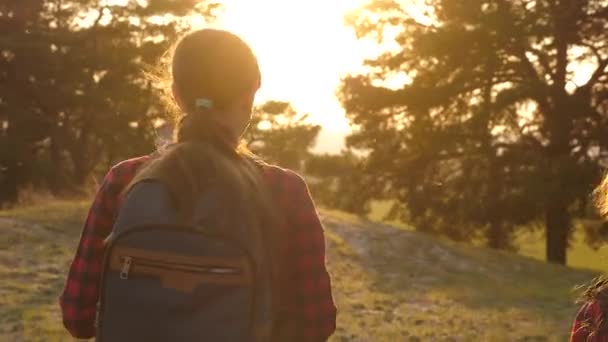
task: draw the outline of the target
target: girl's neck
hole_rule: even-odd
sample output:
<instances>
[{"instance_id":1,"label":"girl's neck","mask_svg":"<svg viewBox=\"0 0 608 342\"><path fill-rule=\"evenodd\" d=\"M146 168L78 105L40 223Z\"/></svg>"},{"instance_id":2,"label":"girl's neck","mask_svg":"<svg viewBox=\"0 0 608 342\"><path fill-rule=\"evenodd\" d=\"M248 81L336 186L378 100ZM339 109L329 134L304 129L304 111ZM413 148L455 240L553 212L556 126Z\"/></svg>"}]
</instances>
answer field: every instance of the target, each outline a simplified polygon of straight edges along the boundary
<instances>
[{"instance_id":1,"label":"girl's neck","mask_svg":"<svg viewBox=\"0 0 608 342\"><path fill-rule=\"evenodd\" d=\"M218 137L222 142L223 143L230 147L235 149L238 147L239 141L239 137L237 137L231 129L225 125L221 123L218 123L216 127L217 127L218 132Z\"/></svg>"}]
</instances>

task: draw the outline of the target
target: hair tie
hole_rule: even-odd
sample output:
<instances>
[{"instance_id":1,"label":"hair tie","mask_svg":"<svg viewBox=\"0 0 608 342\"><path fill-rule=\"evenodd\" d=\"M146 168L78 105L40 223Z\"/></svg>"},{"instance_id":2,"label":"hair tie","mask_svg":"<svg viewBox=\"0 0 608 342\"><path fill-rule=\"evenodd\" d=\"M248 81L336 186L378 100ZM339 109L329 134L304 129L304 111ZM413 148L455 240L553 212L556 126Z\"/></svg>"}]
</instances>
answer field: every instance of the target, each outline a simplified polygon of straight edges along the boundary
<instances>
[{"instance_id":1,"label":"hair tie","mask_svg":"<svg viewBox=\"0 0 608 342\"><path fill-rule=\"evenodd\" d=\"M205 98L200 98L195 100L195 108L200 108L211 109L213 106L213 101L209 99Z\"/></svg>"}]
</instances>

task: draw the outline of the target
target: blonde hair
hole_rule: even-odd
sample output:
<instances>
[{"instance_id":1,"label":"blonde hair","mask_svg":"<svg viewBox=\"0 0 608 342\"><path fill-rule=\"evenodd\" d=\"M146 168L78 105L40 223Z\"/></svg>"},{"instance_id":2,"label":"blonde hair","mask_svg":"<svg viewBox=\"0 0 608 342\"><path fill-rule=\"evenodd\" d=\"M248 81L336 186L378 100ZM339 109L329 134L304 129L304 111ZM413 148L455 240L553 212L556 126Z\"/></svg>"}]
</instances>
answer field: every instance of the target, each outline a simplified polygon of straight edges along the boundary
<instances>
[{"instance_id":1,"label":"blonde hair","mask_svg":"<svg viewBox=\"0 0 608 342\"><path fill-rule=\"evenodd\" d=\"M593 198L595 206L598 212L602 218L608 218L608 174L603 179L599 186L594 190L593 194Z\"/></svg>"}]
</instances>

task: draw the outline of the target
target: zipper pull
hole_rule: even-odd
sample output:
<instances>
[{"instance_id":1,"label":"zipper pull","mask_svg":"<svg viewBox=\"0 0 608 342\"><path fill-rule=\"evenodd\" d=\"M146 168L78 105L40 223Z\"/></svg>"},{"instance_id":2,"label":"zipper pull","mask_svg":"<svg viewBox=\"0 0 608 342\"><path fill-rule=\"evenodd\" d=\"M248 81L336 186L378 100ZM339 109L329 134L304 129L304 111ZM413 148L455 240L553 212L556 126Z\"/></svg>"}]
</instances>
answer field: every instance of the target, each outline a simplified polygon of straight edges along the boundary
<instances>
[{"instance_id":1,"label":"zipper pull","mask_svg":"<svg viewBox=\"0 0 608 342\"><path fill-rule=\"evenodd\" d=\"M120 274L120 279L126 280L128 277L132 261L132 258L130 257L126 257L122 258L122 268Z\"/></svg>"}]
</instances>

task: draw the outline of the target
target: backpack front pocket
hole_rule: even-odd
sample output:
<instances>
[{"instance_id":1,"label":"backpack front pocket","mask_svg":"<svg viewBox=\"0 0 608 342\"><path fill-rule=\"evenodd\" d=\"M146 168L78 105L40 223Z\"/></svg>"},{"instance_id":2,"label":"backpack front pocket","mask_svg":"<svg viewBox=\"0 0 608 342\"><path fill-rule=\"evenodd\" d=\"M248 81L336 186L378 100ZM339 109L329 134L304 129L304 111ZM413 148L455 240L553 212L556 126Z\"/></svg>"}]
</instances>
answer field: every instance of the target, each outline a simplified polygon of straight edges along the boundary
<instances>
[{"instance_id":1,"label":"backpack front pocket","mask_svg":"<svg viewBox=\"0 0 608 342\"><path fill-rule=\"evenodd\" d=\"M160 279L162 286L183 292L191 292L199 286L205 284L244 286L252 284L251 271L247 259L207 257L188 257L180 255L126 247L117 247L112 250L110 269L119 273L120 279L127 280L131 277L151 276Z\"/></svg>"}]
</instances>

